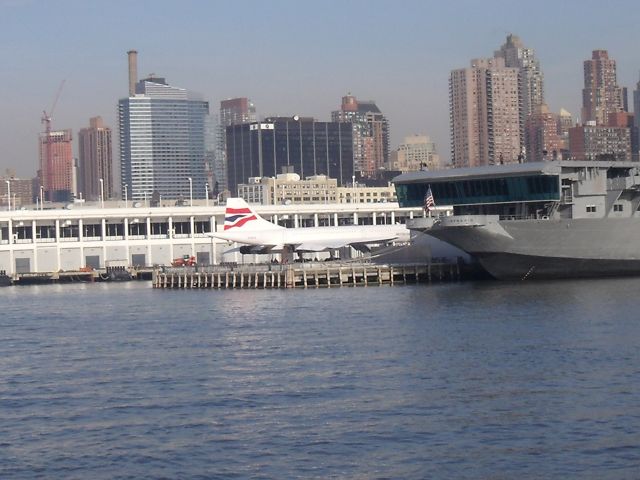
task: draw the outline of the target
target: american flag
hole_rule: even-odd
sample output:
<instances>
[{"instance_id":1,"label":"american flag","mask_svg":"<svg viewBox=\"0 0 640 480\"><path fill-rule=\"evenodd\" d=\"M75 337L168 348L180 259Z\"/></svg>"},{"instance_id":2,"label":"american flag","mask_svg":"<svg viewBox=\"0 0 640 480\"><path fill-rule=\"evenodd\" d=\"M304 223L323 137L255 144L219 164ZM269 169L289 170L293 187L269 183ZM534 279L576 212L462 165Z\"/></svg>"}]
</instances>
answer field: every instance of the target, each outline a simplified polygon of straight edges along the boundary
<instances>
[{"instance_id":1,"label":"american flag","mask_svg":"<svg viewBox=\"0 0 640 480\"><path fill-rule=\"evenodd\" d=\"M424 210L430 212L435 209L435 203L431 188L430 185L424 197Z\"/></svg>"}]
</instances>

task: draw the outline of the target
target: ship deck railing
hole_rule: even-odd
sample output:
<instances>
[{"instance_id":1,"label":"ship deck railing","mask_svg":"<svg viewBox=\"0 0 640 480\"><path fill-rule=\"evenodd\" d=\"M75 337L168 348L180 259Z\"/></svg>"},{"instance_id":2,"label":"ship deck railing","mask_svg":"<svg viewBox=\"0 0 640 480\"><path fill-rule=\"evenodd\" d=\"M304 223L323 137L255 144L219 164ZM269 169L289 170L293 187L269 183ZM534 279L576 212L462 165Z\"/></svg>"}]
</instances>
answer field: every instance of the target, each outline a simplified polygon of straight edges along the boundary
<instances>
[{"instance_id":1,"label":"ship deck railing","mask_svg":"<svg viewBox=\"0 0 640 480\"><path fill-rule=\"evenodd\" d=\"M544 215L537 215L533 214L535 215L499 215L499 220L503 221L508 220L548 220L550 216Z\"/></svg>"}]
</instances>

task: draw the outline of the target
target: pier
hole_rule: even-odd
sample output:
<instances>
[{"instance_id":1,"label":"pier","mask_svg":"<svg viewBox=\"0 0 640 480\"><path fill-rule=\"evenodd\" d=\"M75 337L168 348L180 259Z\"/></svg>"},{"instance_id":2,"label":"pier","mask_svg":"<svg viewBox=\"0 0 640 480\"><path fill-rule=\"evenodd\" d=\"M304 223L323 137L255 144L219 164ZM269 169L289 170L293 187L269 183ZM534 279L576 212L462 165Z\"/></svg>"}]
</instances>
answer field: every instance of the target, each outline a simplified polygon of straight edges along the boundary
<instances>
[{"instance_id":1,"label":"pier","mask_svg":"<svg viewBox=\"0 0 640 480\"><path fill-rule=\"evenodd\" d=\"M152 267L138 268L109 267L105 269L86 269L75 271L41 272L32 272L18 273L7 277L9 280L8 285L22 285L45 284L68 283L85 283L134 280L151 280L153 271Z\"/></svg>"},{"instance_id":2,"label":"pier","mask_svg":"<svg viewBox=\"0 0 640 480\"><path fill-rule=\"evenodd\" d=\"M417 283L448 282L461 280L461 269L459 264L447 263L407 264L338 263L313 262L307 263L282 265L276 264L228 265L201 267L164 267L153 270L152 282L153 288L160 289L259 289L330 288L346 286L374 286Z\"/></svg>"}]
</instances>

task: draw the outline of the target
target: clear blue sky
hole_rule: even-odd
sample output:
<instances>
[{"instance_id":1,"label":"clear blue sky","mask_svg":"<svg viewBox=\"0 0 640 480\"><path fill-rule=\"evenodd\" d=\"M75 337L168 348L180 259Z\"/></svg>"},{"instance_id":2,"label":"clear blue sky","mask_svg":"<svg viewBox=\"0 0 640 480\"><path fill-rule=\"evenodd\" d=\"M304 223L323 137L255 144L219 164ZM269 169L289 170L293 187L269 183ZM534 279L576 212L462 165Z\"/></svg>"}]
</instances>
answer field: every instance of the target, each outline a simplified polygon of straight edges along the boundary
<instances>
[{"instance_id":1,"label":"clear blue sky","mask_svg":"<svg viewBox=\"0 0 640 480\"><path fill-rule=\"evenodd\" d=\"M0 117L0 172L11 166L22 176L34 176L38 167L37 141L42 110L50 108L61 80L67 80L54 113L54 128L72 128L75 135L91 116L101 115L116 132L116 107L118 99L127 95L127 49L139 50L139 74L156 73L175 85L202 93L215 112L221 99L246 95L255 102L259 115L310 115L324 121L339 105L341 96L349 92L362 99L374 99L390 120L393 148L407 135L418 133L431 135L444 158L449 157L448 110L448 76L451 69L467 66L471 58L491 56L510 32L519 35L527 46L535 48L544 70L546 101L555 112L561 107L579 115L582 83L582 63L593 49L606 49L617 60L619 84L634 89L640 68L640 8L637 0L606 2L590 0L517 2L460 0L453 2L431 1L326 0L321 2L280 0L239 2L195 0L172 1L0 0Z\"/></svg>"}]
</instances>

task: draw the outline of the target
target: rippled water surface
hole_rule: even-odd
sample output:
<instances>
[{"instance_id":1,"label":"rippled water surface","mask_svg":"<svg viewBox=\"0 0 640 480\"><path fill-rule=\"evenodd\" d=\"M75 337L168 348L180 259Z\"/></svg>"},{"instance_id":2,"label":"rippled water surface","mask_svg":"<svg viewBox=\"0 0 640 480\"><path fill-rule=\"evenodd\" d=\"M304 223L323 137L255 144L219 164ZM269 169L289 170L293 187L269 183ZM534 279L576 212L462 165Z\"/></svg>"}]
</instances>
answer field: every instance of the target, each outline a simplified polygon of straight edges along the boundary
<instances>
[{"instance_id":1,"label":"rippled water surface","mask_svg":"<svg viewBox=\"0 0 640 480\"><path fill-rule=\"evenodd\" d=\"M425 286L346 288L286 291L154 291L145 283L0 288L0 478L640 478L640 280L623 280L504 284L496 282Z\"/></svg>"}]
</instances>

